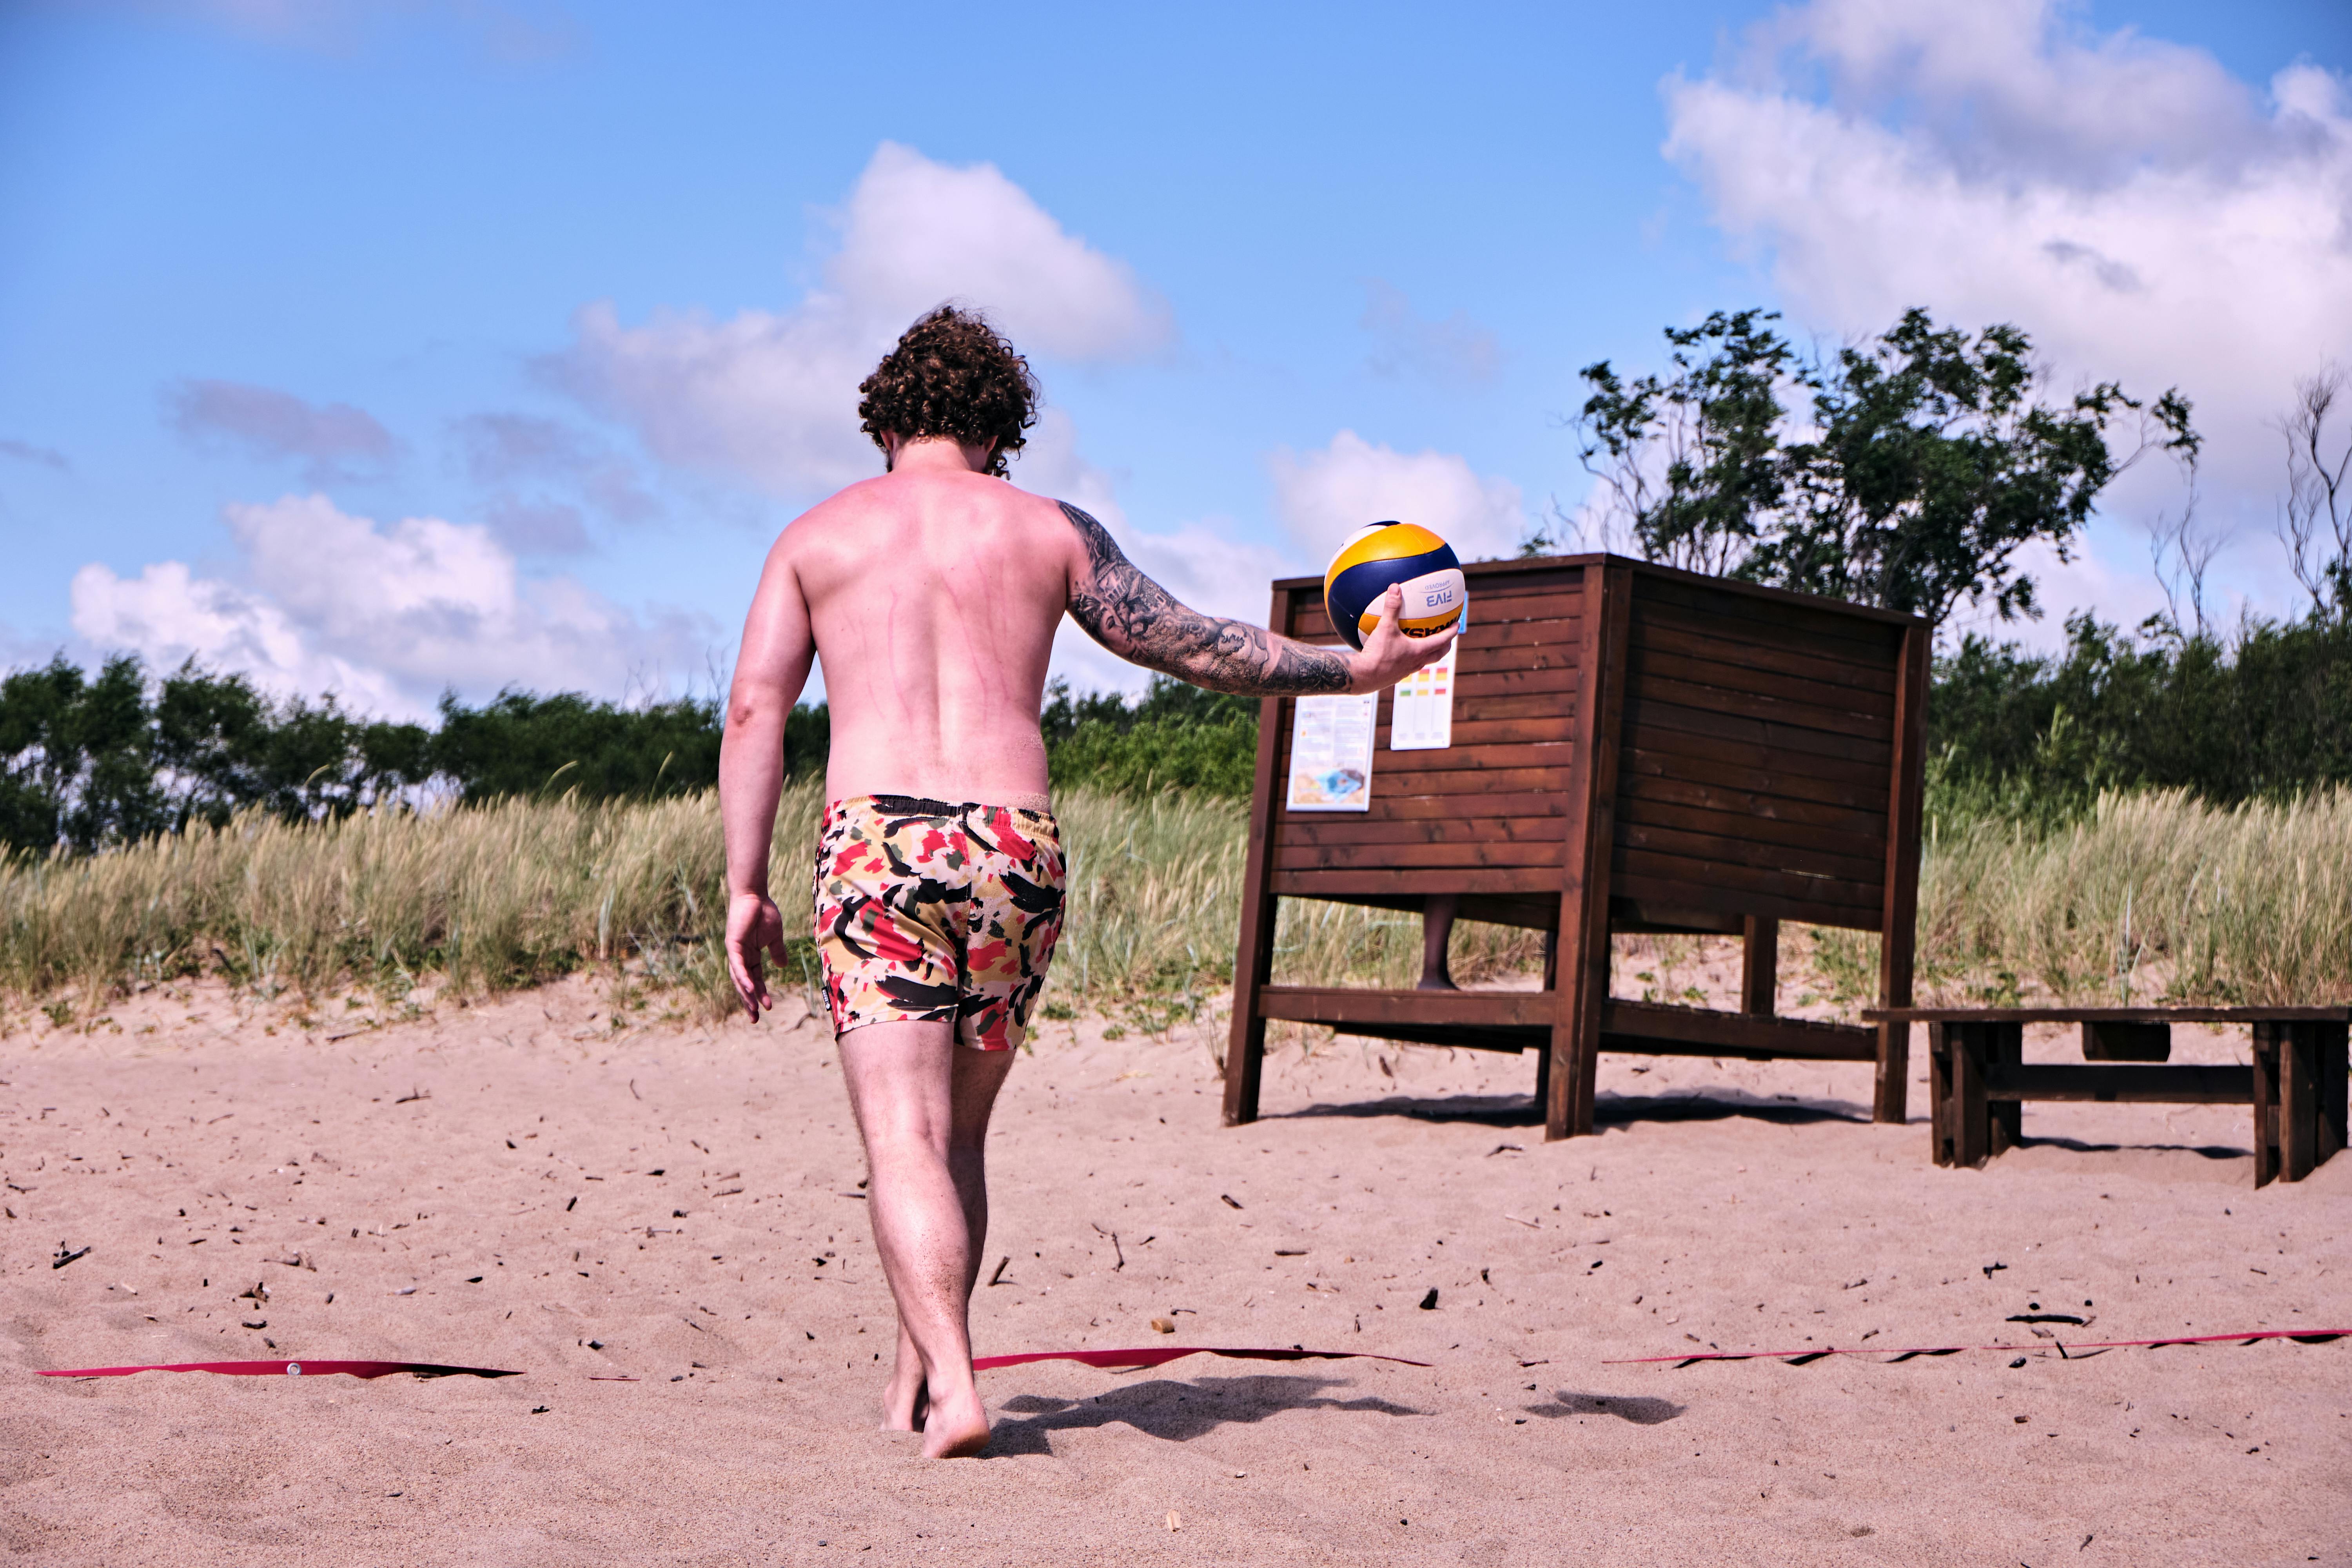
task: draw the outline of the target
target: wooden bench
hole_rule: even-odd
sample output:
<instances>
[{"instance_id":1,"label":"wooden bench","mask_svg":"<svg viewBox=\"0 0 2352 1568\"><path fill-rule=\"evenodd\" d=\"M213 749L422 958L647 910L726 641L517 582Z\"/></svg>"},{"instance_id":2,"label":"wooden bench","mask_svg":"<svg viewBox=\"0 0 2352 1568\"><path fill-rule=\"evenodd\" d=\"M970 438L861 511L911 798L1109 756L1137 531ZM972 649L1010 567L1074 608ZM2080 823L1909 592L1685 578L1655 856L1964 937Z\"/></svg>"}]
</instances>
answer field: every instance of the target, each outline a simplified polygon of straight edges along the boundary
<instances>
[{"instance_id":1,"label":"wooden bench","mask_svg":"<svg viewBox=\"0 0 2352 1568\"><path fill-rule=\"evenodd\" d=\"M1937 1165L1979 1165L2019 1142L2021 1105L2027 1100L2089 1100L2127 1103L2248 1104L2252 1107L2256 1185L2302 1179L2347 1143L2347 1028L2352 1026L2352 1005L2226 1007L1873 1008L1864 1016L1897 1026L1924 1022L1928 1029L1933 1158ZM2245 1024L2252 1029L2252 1066L2169 1064L2169 1028L2179 1023ZM2029 1064L2022 1061L2023 1027L2028 1024L2079 1025L2085 1063Z\"/></svg>"}]
</instances>

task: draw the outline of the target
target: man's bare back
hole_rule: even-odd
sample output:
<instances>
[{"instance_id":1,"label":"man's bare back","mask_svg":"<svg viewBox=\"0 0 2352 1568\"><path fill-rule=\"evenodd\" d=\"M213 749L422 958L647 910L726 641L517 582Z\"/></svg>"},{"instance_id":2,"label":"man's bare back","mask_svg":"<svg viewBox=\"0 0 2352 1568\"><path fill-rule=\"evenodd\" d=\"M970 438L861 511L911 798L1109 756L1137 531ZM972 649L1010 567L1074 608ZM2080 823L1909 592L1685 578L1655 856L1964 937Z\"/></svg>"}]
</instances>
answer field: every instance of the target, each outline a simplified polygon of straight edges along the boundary
<instances>
[{"instance_id":1,"label":"man's bare back","mask_svg":"<svg viewBox=\"0 0 2352 1568\"><path fill-rule=\"evenodd\" d=\"M1036 725L1055 628L1067 605L1072 526L1055 504L966 467L952 443L920 442L894 472L849 487L793 523L772 551L751 622L821 651L833 728L826 791L833 799L884 793L991 803L1046 793L1046 756Z\"/></svg>"}]
</instances>

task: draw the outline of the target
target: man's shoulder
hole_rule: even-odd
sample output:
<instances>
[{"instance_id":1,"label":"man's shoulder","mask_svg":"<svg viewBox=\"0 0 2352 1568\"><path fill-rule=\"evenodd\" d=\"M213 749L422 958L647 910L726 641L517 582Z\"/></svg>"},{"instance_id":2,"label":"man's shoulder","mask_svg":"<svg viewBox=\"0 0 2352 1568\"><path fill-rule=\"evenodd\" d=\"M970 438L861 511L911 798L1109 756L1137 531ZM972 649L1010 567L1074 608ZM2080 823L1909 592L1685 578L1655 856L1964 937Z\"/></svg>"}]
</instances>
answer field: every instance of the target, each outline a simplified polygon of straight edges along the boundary
<instances>
[{"instance_id":1,"label":"man's shoulder","mask_svg":"<svg viewBox=\"0 0 2352 1568\"><path fill-rule=\"evenodd\" d=\"M883 475L856 482L814 506L789 523L786 531L821 532L838 527L866 528L894 521L912 521L941 511L1063 529L1071 526L1063 503L996 479L976 475L951 482L951 489L934 477L909 482L898 476Z\"/></svg>"},{"instance_id":2,"label":"man's shoulder","mask_svg":"<svg viewBox=\"0 0 2352 1568\"><path fill-rule=\"evenodd\" d=\"M864 553L892 547L893 541L939 545L942 524L959 538L1027 550L1076 548L1080 542L1072 519L1058 500L1017 488L1004 480L974 475L972 482L944 490L934 484L894 484L895 476L878 476L844 488L787 523L776 544L782 558L828 557L846 549Z\"/></svg>"}]
</instances>

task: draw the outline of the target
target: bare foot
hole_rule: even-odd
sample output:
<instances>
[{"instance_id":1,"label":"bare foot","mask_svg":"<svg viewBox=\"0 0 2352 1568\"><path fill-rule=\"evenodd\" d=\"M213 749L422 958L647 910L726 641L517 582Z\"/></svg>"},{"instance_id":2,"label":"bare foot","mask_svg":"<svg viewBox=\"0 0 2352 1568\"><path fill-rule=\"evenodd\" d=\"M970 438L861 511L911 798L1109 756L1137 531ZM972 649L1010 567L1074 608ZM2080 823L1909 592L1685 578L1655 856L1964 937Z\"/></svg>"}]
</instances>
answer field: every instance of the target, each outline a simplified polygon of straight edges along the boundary
<instances>
[{"instance_id":1,"label":"bare foot","mask_svg":"<svg viewBox=\"0 0 2352 1568\"><path fill-rule=\"evenodd\" d=\"M978 1456L987 1446L991 1435L985 1410L975 1389L968 1389L961 1396L940 1401L933 1406L925 1428L923 1450L927 1458L941 1458Z\"/></svg>"},{"instance_id":2,"label":"bare foot","mask_svg":"<svg viewBox=\"0 0 2352 1568\"><path fill-rule=\"evenodd\" d=\"M884 1431L923 1431L927 1402L925 1382L918 1361L901 1370L896 1368L885 1392Z\"/></svg>"}]
</instances>

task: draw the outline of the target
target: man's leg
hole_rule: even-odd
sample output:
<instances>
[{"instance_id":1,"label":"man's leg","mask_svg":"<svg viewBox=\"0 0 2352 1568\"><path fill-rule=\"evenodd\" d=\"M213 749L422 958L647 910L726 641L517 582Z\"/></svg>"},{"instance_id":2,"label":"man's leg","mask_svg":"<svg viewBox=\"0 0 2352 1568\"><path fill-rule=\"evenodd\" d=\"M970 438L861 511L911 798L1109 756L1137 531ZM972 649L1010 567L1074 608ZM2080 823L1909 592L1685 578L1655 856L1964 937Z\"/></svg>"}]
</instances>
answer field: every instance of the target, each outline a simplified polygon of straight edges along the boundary
<instances>
[{"instance_id":1,"label":"man's leg","mask_svg":"<svg viewBox=\"0 0 2352 1568\"><path fill-rule=\"evenodd\" d=\"M1423 911L1423 969L1417 989L1455 989L1447 961L1447 949L1458 906L1458 896L1451 894L1433 894L1425 898Z\"/></svg>"},{"instance_id":2,"label":"man's leg","mask_svg":"<svg viewBox=\"0 0 2352 1568\"><path fill-rule=\"evenodd\" d=\"M900 1351L886 1398L886 1426L908 1430L920 1415L927 1454L935 1457L975 1453L987 1442L988 1424L971 1373L968 1310L985 1239L984 1140L992 1104L1010 1069L1013 1052L984 1052L956 1045L951 1023L896 1022L866 1026L841 1036L838 1047L853 1106L869 1159L869 1214L900 1322Z\"/></svg>"}]
</instances>

